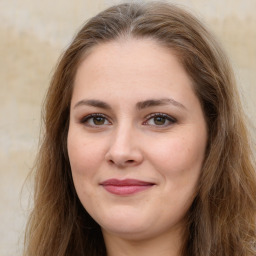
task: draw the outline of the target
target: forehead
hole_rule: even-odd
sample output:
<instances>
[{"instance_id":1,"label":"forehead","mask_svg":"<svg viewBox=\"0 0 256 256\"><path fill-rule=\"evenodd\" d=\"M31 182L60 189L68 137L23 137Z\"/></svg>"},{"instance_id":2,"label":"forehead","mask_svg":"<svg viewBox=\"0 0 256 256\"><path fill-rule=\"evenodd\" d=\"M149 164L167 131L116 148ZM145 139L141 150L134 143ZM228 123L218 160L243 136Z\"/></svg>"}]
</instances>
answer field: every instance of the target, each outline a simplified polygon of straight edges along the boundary
<instances>
[{"instance_id":1,"label":"forehead","mask_svg":"<svg viewBox=\"0 0 256 256\"><path fill-rule=\"evenodd\" d=\"M75 79L75 84L79 82L82 79L90 79L96 81L103 77L106 79L110 79L113 81L117 78L129 77L131 75L138 80L144 76L145 79L148 78L152 79L156 76L162 75L164 79L166 73L176 73L177 78L184 75L186 73L179 59L174 51L161 45L152 39L129 39L125 40L121 40L113 41L95 46L79 65Z\"/></svg>"},{"instance_id":2,"label":"forehead","mask_svg":"<svg viewBox=\"0 0 256 256\"><path fill-rule=\"evenodd\" d=\"M128 96L135 98L137 97L139 101L155 96L159 98L165 98L166 94L171 94L170 97L179 97L183 94L192 93L193 89L191 80L177 56L172 50L162 46L152 39L129 39L125 40L113 41L95 46L89 54L84 59L79 66L76 74L74 86L73 98L77 100L82 97L99 97L108 96L110 100L115 96L128 98Z\"/></svg>"}]
</instances>

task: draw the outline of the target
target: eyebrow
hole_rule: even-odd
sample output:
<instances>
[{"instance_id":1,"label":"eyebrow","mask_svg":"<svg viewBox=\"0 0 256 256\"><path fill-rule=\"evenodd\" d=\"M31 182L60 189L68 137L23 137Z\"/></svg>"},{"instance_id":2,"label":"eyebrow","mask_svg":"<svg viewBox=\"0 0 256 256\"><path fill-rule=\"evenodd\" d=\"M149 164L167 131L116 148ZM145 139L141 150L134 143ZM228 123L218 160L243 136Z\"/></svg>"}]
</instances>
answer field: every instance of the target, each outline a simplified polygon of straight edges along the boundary
<instances>
[{"instance_id":1,"label":"eyebrow","mask_svg":"<svg viewBox=\"0 0 256 256\"><path fill-rule=\"evenodd\" d=\"M165 98L161 99L150 99L145 101L139 102L136 105L137 109L141 110L149 107L160 106L168 105L170 104L180 108L186 109L184 105L177 101L171 98Z\"/></svg>"},{"instance_id":2,"label":"eyebrow","mask_svg":"<svg viewBox=\"0 0 256 256\"><path fill-rule=\"evenodd\" d=\"M139 102L136 104L136 108L139 110L141 110L147 108L157 106L162 106L171 104L172 105L179 108L186 109L184 105L177 101L171 98L164 98L162 99L151 99ZM74 107L75 108L79 106L83 106L84 105L89 106L110 110L112 109L110 105L107 103L103 101L94 99L90 99L86 100L85 99L76 103Z\"/></svg>"},{"instance_id":3,"label":"eyebrow","mask_svg":"<svg viewBox=\"0 0 256 256\"><path fill-rule=\"evenodd\" d=\"M98 100L92 99L88 99L90 100L82 100L76 103L74 107L75 108L79 106L83 106L83 105L96 107L98 108L107 109L107 110L111 109L111 106L105 102Z\"/></svg>"}]
</instances>

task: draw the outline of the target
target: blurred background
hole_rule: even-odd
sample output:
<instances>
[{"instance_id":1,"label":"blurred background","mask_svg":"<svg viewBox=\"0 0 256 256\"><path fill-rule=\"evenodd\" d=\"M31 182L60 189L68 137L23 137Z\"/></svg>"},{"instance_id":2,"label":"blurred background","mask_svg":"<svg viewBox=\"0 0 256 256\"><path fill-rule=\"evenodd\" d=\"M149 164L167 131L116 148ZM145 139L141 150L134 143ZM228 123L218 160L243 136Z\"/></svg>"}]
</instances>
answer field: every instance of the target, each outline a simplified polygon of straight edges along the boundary
<instances>
[{"instance_id":1,"label":"blurred background","mask_svg":"<svg viewBox=\"0 0 256 256\"><path fill-rule=\"evenodd\" d=\"M25 225L31 203L32 181L25 179L33 166L34 157L38 148L38 141L40 129L40 119L42 102L46 92L53 69L59 56L68 45L77 31L87 19L109 6L120 1L108 0L46 0L42 1L36 0L0 0L0 119L0 256L8 256L21 255ZM170 2L176 3L191 11L203 21L217 37L228 54L235 71L245 110L253 125L256 125L255 99L256 95L256 0L170 0Z\"/></svg>"}]
</instances>

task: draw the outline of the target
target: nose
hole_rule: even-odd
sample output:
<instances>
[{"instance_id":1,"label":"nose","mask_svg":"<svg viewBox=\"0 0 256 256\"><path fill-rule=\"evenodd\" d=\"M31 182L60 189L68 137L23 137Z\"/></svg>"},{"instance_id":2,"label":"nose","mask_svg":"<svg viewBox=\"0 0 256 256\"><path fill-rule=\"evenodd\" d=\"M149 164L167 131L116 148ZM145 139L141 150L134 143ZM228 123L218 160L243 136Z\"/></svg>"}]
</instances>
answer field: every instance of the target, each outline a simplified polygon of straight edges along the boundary
<instances>
[{"instance_id":1,"label":"nose","mask_svg":"<svg viewBox=\"0 0 256 256\"><path fill-rule=\"evenodd\" d=\"M121 128L114 132L113 137L112 135L111 140L109 143L109 147L106 153L105 158L108 163L116 166L120 168L122 168L136 166L142 163L143 159L143 154L141 149L141 145L139 143L139 136L134 132L132 128L127 128L127 127L124 129Z\"/></svg>"}]
</instances>

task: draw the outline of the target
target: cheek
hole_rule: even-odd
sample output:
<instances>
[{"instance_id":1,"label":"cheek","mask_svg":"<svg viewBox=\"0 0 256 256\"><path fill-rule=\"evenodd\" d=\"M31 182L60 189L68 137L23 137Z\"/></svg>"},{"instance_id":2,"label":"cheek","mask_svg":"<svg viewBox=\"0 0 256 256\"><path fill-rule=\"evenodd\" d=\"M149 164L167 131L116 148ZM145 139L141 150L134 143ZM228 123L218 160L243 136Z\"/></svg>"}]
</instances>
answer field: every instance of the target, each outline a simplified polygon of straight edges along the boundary
<instances>
[{"instance_id":1,"label":"cheek","mask_svg":"<svg viewBox=\"0 0 256 256\"><path fill-rule=\"evenodd\" d=\"M80 133L70 131L68 135L67 145L69 158L74 185L78 196L83 205L86 198L91 195L92 191L92 186L95 182L94 180L95 170L99 162L98 156L99 156L97 147L91 143L85 142L79 134Z\"/></svg>"},{"instance_id":2,"label":"cheek","mask_svg":"<svg viewBox=\"0 0 256 256\"><path fill-rule=\"evenodd\" d=\"M165 163L167 162L172 165L181 166L201 161L203 153L203 151L198 149L198 148L195 143L190 143L186 140L180 139L175 139L177 140L172 140L171 142L161 146L161 149L156 152L156 159L163 159L159 162Z\"/></svg>"},{"instance_id":3,"label":"cheek","mask_svg":"<svg viewBox=\"0 0 256 256\"><path fill-rule=\"evenodd\" d=\"M155 164L154 168L161 174L164 185L164 191L167 193L163 193L162 202L163 207L166 207L166 202L170 202L170 210L176 209L178 215L183 216L191 204L196 192L198 180L201 172L204 155L205 146L204 139L201 144L195 136L188 137L190 136L179 137L177 137L169 140L169 142L161 143L161 149L152 153L153 158L152 162Z\"/></svg>"},{"instance_id":4,"label":"cheek","mask_svg":"<svg viewBox=\"0 0 256 256\"><path fill-rule=\"evenodd\" d=\"M168 140L163 141L159 141L157 146L158 150L151 151L152 161L156 164L155 168L159 170L162 174L172 179L179 178L184 181L190 178L197 178L201 170L204 158L205 146L206 143L204 138L202 139L198 138L198 136L193 136L193 132L190 136L174 136Z\"/></svg>"},{"instance_id":5,"label":"cheek","mask_svg":"<svg viewBox=\"0 0 256 256\"><path fill-rule=\"evenodd\" d=\"M100 165L102 161L102 155L103 157L102 149L98 144L92 141L83 139L83 137L78 135L80 133L74 133L70 132L68 136L68 144L67 142L69 160L70 162L72 175L75 187L79 195L85 188L90 190L90 186L95 182L94 180Z\"/></svg>"}]
</instances>

